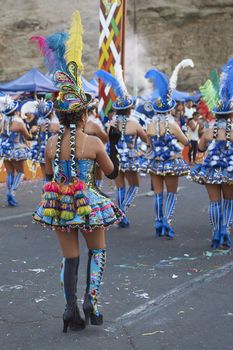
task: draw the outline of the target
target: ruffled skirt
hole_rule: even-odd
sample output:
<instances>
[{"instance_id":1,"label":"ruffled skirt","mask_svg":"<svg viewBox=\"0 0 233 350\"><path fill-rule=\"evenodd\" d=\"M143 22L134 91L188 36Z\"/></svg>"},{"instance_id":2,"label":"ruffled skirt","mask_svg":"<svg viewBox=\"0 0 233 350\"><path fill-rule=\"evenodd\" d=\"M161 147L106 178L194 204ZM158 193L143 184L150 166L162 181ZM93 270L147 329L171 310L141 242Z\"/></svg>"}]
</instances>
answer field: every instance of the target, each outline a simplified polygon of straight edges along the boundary
<instances>
[{"instance_id":1,"label":"ruffled skirt","mask_svg":"<svg viewBox=\"0 0 233 350\"><path fill-rule=\"evenodd\" d=\"M173 159L165 160L167 161L153 159L148 161L147 165L144 169L149 173L154 175L167 176L184 176L189 174L189 172L190 168L188 163L182 158L175 158L177 159Z\"/></svg>"},{"instance_id":2,"label":"ruffled skirt","mask_svg":"<svg viewBox=\"0 0 233 350\"><path fill-rule=\"evenodd\" d=\"M25 160L29 158L29 150L26 144L20 143L15 143L9 139L7 138L2 138L0 142L0 157L4 159L10 160L14 160L18 161Z\"/></svg>"},{"instance_id":3,"label":"ruffled skirt","mask_svg":"<svg viewBox=\"0 0 233 350\"><path fill-rule=\"evenodd\" d=\"M213 167L207 166L204 164L198 164L191 170L189 178L193 181L198 183L201 184L228 184L233 185L233 167L224 167L224 168L220 166L218 167Z\"/></svg>"},{"instance_id":4,"label":"ruffled skirt","mask_svg":"<svg viewBox=\"0 0 233 350\"><path fill-rule=\"evenodd\" d=\"M91 231L96 228L102 227L106 227L114 224L122 219L123 214L119 208L105 195L95 188L89 188L85 190L85 197L87 198L89 205L91 209L89 215L79 215L77 211L75 212L74 217L70 220L66 220L60 217L59 215L52 217L44 215L45 209L42 201L39 206L33 214L33 221L49 227L53 229L60 228L65 230L63 231L68 231L71 229L81 229Z\"/></svg>"}]
</instances>

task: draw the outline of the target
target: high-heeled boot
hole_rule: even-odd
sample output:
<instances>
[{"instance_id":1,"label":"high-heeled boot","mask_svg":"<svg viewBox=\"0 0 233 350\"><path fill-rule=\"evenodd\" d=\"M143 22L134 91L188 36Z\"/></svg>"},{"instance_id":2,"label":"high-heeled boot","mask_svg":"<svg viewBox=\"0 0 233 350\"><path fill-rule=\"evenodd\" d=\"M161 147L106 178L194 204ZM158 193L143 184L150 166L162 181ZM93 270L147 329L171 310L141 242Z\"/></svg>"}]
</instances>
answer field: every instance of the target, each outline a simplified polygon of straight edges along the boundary
<instances>
[{"instance_id":1,"label":"high-heeled boot","mask_svg":"<svg viewBox=\"0 0 233 350\"><path fill-rule=\"evenodd\" d=\"M165 236L165 235L171 238L174 238L174 232L170 225L174 212L175 207L177 200L177 194L174 192L168 192L167 195L165 205L164 215L163 222L163 227L161 236Z\"/></svg>"},{"instance_id":2,"label":"high-heeled boot","mask_svg":"<svg viewBox=\"0 0 233 350\"><path fill-rule=\"evenodd\" d=\"M11 205L13 206L17 206L18 204L16 200L15 199L15 194L17 190L18 189L21 182L23 180L24 174L23 172L17 172L16 176L14 177L14 181L12 185L12 194Z\"/></svg>"},{"instance_id":3,"label":"high-heeled boot","mask_svg":"<svg viewBox=\"0 0 233 350\"><path fill-rule=\"evenodd\" d=\"M232 242L230 238L230 230L232 225L233 213L233 199L224 199L223 203L222 214L222 222L220 236L220 246L221 246L226 249L231 247L232 246Z\"/></svg>"},{"instance_id":4,"label":"high-heeled boot","mask_svg":"<svg viewBox=\"0 0 233 350\"><path fill-rule=\"evenodd\" d=\"M155 211L155 226L156 236L161 236L162 232L163 224L163 192L159 193L155 193L154 201L155 201L154 205Z\"/></svg>"},{"instance_id":5,"label":"high-heeled boot","mask_svg":"<svg viewBox=\"0 0 233 350\"><path fill-rule=\"evenodd\" d=\"M125 200L126 190L126 188L124 187L121 187L117 188L117 190L116 194L118 206L124 213L124 208L123 204ZM129 222L128 218L124 215L124 216L121 221L120 221L118 225L120 228L124 228L128 227L130 223Z\"/></svg>"},{"instance_id":6,"label":"high-heeled boot","mask_svg":"<svg viewBox=\"0 0 233 350\"><path fill-rule=\"evenodd\" d=\"M12 192L12 186L14 182L14 172L12 172L7 174L6 182L7 186L7 192L6 201L9 206L15 206L12 202L13 197Z\"/></svg>"},{"instance_id":7,"label":"high-heeled boot","mask_svg":"<svg viewBox=\"0 0 233 350\"><path fill-rule=\"evenodd\" d=\"M61 283L64 289L64 295L66 302L66 306L65 311L63 315L63 332L66 333L69 326L71 330L77 331L81 330L85 328L85 321L81 318L77 303L76 291L77 289L78 270L79 264L79 257L74 258L63 258L61 269Z\"/></svg>"},{"instance_id":8,"label":"high-heeled boot","mask_svg":"<svg viewBox=\"0 0 233 350\"><path fill-rule=\"evenodd\" d=\"M212 238L212 242L211 246L213 249L217 249L219 247L220 243L220 236L221 226L222 212L221 214L222 209L222 205L221 200L217 201L210 201L209 209L210 221L212 227L212 231L213 235Z\"/></svg>"},{"instance_id":9,"label":"high-heeled boot","mask_svg":"<svg viewBox=\"0 0 233 350\"><path fill-rule=\"evenodd\" d=\"M83 306L83 310L85 315L86 324L99 325L103 325L103 315L98 311L97 303L100 285L103 277L103 273L105 268L106 258L106 250L100 249L91 249L88 254L87 275L87 284L86 289Z\"/></svg>"}]
</instances>

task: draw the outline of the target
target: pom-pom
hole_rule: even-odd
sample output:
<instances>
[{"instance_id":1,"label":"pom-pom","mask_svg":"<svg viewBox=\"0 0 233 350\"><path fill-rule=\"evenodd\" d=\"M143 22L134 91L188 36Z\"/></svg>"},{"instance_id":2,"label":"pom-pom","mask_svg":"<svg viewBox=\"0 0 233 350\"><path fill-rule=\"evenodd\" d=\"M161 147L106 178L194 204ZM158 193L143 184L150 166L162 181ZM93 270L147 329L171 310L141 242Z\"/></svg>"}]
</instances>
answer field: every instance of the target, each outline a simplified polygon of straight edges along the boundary
<instances>
[{"instance_id":1,"label":"pom-pom","mask_svg":"<svg viewBox=\"0 0 233 350\"><path fill-rule=\"evenodd\" d=\"M60 218L65 220L68 221L73 219L74 217L74 213L72 211L68 211L65 210L61 211Z\"/></svg>"},{"instance_id":2,"label":"pom-pom","mask_svg":"<svg viewBox=\"0 0 233 350\"><path fill-rule=\"evenodd\" d=\"M60 199L60 202L63 204L72 204L73 202L73 196L67 195L62 195Z\"/></svg>"},{"instance_id":3,"label":"pom-pom","mask_svg":"<svg viewBox=\"0 0 233 350\"><path fill-rule=\"evenodd\" d=\"M43 189L44 192L52 192L59 193L59 185L54 181L50 181L52 182L48 182L44 184Z\"/></svg>"},{"instance_id":4,"label":"pom-pom","mask_svg":"<svg viewBox=\"0 0 233 350\"><path fill-rule=\"evenodd\" d=\"M44 208L43 211L43 216L50 217L58 217L59 215L59 210L51 208Z\"/></svg>"},{"instance_id":5,"label":"pom-pom","mask_svg":"<svg viewBox=\"0 0 233 350\"><path fill-rule=\"evenodd\" d=\"M74 184L74 192L81 191L83 191L85 188L85 183L82 181L76 181Z\"/></svg>"},{"instance_id":6,"label":"pom-pom","mask_svg":"<svg viewBox=\"0 0 233 350\"><path fill-rule=\"evenodd\" d=\"M64 195L68 195L70 196L74 195L74 188L73 184L68 184L70 185L62 185L60 189L60 193Z\"/></svg>"},{"instance_id":7,"label":"pom-pom","mask_svg":"<svg viewBox=\"0 0 233 350\"><path fill-rule=\"evenodd\" d=\"M90 214L92 210L90 206L88 204L87 206L83 206L78 208L77 211L78 215L83 216L85 216Z\"/></svg>"}]
</instances>

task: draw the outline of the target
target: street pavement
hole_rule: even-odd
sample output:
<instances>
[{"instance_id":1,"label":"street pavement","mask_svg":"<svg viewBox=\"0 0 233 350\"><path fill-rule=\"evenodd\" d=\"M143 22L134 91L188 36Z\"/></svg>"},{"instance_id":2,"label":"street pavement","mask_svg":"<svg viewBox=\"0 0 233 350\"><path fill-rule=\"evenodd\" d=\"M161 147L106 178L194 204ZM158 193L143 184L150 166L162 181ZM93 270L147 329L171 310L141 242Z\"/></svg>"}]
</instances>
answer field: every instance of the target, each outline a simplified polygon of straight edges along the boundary
<instances>
[{"instance_id":1,"label":"street pavement","mask_svg":"<svg viewBox=\"0 0 233 350\"><path fill-rule=\"evenodd\" d=\"M149 188L150 181L148 177L141 177L142 184L137 198L127 214L132 223L129 229L120 229L114 226L107 231L107 262L106 271L101 289L100 304L104 317L104 325L100 327L88 326L83 332L74 332L62 333L62 314L64 310L63 294L59 281L61 255L54 232L31 223L31 213L39 201L41 185L40 181L23 183L18 193L19 206L15 208L4 207L5 187L0 185L0 350L87 350L91 349L122 350L198 350L202 349L221 350L233 349L233 304L232 300L233 280L233 264L231 252L213 252L210 247L211 235L208 212L208 199L204 187L192 183L185 179L181 179L173 227L176 235L174 240L155 237L153 226L153 198L145 195ZM80 305L85 289L87 250L80 234L81 248L81 264L79 272L78 297ZM106 180L103 190L114 198L113 184Z\"/></svg>"}]
</instances>

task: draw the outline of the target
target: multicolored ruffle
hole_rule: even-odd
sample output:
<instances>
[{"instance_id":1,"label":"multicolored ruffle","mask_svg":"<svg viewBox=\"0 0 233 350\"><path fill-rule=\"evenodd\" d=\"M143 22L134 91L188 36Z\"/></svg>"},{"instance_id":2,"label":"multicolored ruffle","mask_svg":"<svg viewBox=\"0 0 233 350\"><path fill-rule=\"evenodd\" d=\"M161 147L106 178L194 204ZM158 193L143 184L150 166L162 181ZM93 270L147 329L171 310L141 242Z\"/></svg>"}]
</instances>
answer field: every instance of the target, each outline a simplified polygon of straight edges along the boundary
<instances>
[{"instance_id":1,"label":"multicolored ruffle","mask_svg":"<svg viewBox=\"0 0 233 350\"><path fill-rule=\"evenodd\" d=\"M33 221L52 228L58 227L67 231L74 228L77 228L89 231L99 227L106 227L117 222L122 218L123 214L118 207L117 208L110 199L101 193L95 188L87 188L81 191L83 192L82 198L78 194L66 195L60 195L51 196L51 201L49 210L51 210L51 206L53 206L53 213L48 215L48 211L46 207L46 193L44 194L44 198L37 209L33 214ZM78 199L83 205L84 210L80 210L75 203Z\"/></svg>"}]
</instances>

